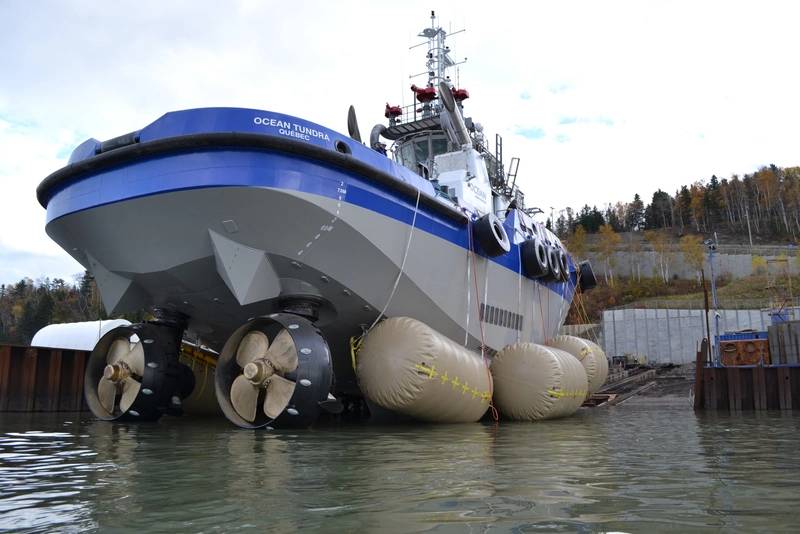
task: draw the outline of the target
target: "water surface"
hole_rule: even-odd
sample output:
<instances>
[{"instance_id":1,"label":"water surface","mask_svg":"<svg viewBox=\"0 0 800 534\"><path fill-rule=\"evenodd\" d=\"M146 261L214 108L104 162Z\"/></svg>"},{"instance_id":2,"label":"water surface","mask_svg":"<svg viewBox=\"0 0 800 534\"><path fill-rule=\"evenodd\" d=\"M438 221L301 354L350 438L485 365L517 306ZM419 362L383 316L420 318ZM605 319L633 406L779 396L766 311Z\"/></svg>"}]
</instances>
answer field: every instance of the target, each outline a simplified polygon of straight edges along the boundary
<instances>
[{"instance_id":1,"label":"water surface","mask_svg":"<svg viewBox=\"0 0 800 534\"><path fill-rule=\"evenodd\" d=\"M512 423L406 427L345 426L297 432L239 430L223 420L165 418L156 424L126 425L94 421L86 414L0 414L0 529L28 531L211 532L256 531L290 532L302 527L331 532L451 532L744 531L791 531L800 501L800 460L797 453L799 417L778 414L694 415L685 400L655 403L644 400L606 409L584 409L570 419L532 424Z\"/></svg>"}]
</instances>

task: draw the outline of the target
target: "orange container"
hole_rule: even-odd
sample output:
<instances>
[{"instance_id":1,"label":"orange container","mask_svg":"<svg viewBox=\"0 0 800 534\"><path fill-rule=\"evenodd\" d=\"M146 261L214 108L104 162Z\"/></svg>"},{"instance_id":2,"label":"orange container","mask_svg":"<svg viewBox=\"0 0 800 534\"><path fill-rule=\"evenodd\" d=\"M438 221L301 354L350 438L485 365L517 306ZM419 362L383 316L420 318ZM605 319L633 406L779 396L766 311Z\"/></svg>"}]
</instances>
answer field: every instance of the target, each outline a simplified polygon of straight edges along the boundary
<instances>
[{"instance_id":1,"label":"orange container","mask_svg":"<svg viewBox=\"0 0 800 534\"><path fill-rule=\"evenodd\" d=\"M765 364L770 364L770 355L768 341L760 339L753 339L749 340L724 341L720 343L721 361L724 366L757 365L761 363Z\"/></svg>"}]
</instances>

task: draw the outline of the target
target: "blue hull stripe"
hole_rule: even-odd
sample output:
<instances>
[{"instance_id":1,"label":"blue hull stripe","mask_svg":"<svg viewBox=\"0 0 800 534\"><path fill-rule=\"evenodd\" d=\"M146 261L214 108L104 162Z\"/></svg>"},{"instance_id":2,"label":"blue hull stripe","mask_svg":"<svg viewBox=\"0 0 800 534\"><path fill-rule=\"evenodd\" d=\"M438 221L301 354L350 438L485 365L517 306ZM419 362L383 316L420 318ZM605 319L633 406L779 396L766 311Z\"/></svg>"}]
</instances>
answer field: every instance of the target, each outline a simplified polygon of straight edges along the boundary
<instances>
[{"instance_id":1,"label":"blue hull stripe","mask_svg":"<svg viewBox=\"0 0 800 534\"><path fill-rule=\"evenodd\" d=\"M216 149L187 153L180 153L140 160L121 167L92 174L67 185L53 195L47 206L47 223L69 214L120 201L180 190L221 187L265 187L299 191L336 199L340 188L346 189L345 201L410 225L414 214L414 202L383 186L355 174L318 163L298 156L266 151ZM469 247L467 228L421 206L415 223L418 228L465 249ZM575 273L571 272L570 282L538 282L569 301L574 294ZM519 246L513 245L509 253L490 260L515 272L520 271Z\"/></svg>"}]
</instances>

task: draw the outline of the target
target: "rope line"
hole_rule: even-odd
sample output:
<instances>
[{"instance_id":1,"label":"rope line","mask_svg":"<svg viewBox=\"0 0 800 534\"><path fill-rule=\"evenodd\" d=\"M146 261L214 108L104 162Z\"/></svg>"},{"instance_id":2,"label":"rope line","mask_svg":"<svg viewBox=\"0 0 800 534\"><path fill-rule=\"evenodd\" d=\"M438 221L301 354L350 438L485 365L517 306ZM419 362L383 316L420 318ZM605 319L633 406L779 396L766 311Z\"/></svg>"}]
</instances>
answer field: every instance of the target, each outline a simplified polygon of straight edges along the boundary
<instances>
[{"instance_id":1,"label":"rope line","mask_svg":"<svg viewBox=\"0 0 800 534\"><path fill-rule=\"evenodd\" d=\"M499 413L493 402L493 382L491 374L490 365L485 353L485 336L483 322L480 318L480 302L476 298L476 309L478 316L478 323L480 328L481 342L481 357L486 369L490 386L490 395L489 406L494 422L499 422ZM477 270L475 263L475 254L473 249L472 228L472 221L470 220L467 227L468 231L469 254L472 262L473 281L475 286L476 296L478 293ZM485 274L485 281L488 285L488 259L487 261L487 268Z\"/></svg>"},{"instance_id":2,"label":"rope line","mask_svg":"<svg viewBox=\"0 0 800 534\"><path fill-rule=\"evenodd\" d=\"M537 282L537 300L539 305L541 322L542 326L543 341L546 345L547 339L547 325L545 321L545 317L544 310L542 304L542 292L541 283Z\"/></svg>"},{"instance_id":3,"label":"rope line","mask_svg":"<svg viewBox=\"0 0 800 534\"><path fill-rule=\"evenodd\" d=\"M403 274L411 243L415 228L421 194L421 192L418 188L412 223L409 232L407 242L401 263L400 268L387 301L380 313L372 324L367 330L364 335L370 332L376 325L384 315L390 304L394 296L399 285L400 280Z\"/></svg>"},{"instance_id":4,"label":"rope line","mask_svg":"<svg viewBox=\"0 0 800 534\"><path fill-rule=\"evenodd\" d=\"M521 246L518 246L518 258L519 262L518 271L518 292L517 315L523 319L520 320L524 323L524 317L522 313L522 298L522 269ZM522 332L524 324L521 323L517 332L517 344L521 341ZM515 227L514 231L514 235L521 234L524 238L524 235Z\"/></svg>"},{"instance_id":5,"label":"rope line","mask_svg":"<svg viewBox=\"0 0 800 534\"><path fill-rule=\"evenodd\" d=\"M466 282L467 299L466 304L466 318L465 337L464 346L467 347L469 340L469 332L471 311L470 313L471 305L471 258L470 251L469 249L466 257L467 261ZM480 310L478 320L481 321ZM476 298L480 297L476 292ZM468 238L470 242L471 244L471 238ZM468 225L468 231L469 229L469 223Z\"/></svg>"}]
</instances>

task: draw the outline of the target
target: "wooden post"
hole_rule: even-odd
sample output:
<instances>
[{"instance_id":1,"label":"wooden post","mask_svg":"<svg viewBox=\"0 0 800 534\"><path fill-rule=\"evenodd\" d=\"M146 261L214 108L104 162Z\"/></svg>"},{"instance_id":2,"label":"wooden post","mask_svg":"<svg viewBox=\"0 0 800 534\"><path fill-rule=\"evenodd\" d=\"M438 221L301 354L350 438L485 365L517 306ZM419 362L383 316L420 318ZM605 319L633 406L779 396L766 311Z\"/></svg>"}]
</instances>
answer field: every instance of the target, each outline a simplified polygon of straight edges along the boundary
<instances>
[{"instance_id":1,"label":"wooden post","mask_svg":"<svg viewBox=\"0 0 800 534\"><path fill-rule=\"evenodd\" d=\"M717 378L716 376L717 368L708 367L703 369L704 392L705 402L705 408L708 410L718 410L718 403Z\"/></svg>"},{"instance_id":2,"label":"wooden post","mask_svg":"<svg viewBox=\"0 0 800 534\"><path fill-rule=\"evenodd\" d=\"M7 411L9 402L10 386L11 350L11 346L0 346L0 412Z\"/></svg>"},{"instance_id":3,"label":"wooden post","mask_svg":"<svg viewBox=\"0 0 800 534\"><path fill-rule=\"evenodd\" d=\"M766 383L765 370L763 366L758 366L753 369L753 383L754 409L757 411L763 411L767 410L767 402Z\"/></svg>"},{"instance_id":4,"label":"wooden post","mask_svg":"<svg viewBox=\"0 0 800 534\"><path fill-rule=\"evenodd\" d=\"M28 348L25 352L23 362L23 373L22 377L23 381L22 396L24 400L24 411L30 412L34 410L35 398L36 371L38 356L38 350L34 348Z\"/></svg>"},{"instance_id":5,"label":"wooden post","mask_svg":"<svg viewBox=\"0 0 800 534\"><path fill-rule=\"evenodd\" d=\"M47 411L59 411L60 407L60 391L61 363L62 357L61 350L53 349L50 354L50 363L48 371L48 394Z\"/></svg>"},{"instance_id":6,"label":"wooden post","mask_svg":"<svg viewBox=\"0 0 800 534\"><path fill-rule=\"evenodd\" d=\"M728 367L726 370L728 385L728 398L730 412L741 412L742 408L742 395L739 369L735 367Z\"/></svg>"},{"instance_id":7,"label":"wooden post","mask_svg":"<svg viewBox=\"0 0 800 534\"><path fill-rule=\"evenodd\" d=\"M779 405L781 410L785 410L792 411L791 373L791 368L782 366L777 368L777 375L779 398Z\"/></svg>"},{"instance_id":8,"label":"wooden post","mask_svg":"<svg viewBox=\"0 0 800 534\"><path fill-rule=\"evenodd\" d=\"M709 319L709 315L710 311L708 290L703 269L701 269L702 284L704 295L704 311L705 315L706 337L707 342L706 347L706 353L707 357L706 360L708 364L712 364L711 349L711 335Z\"/></svg>"},{"instance_id":9,"label":"wooden post","mask_svg":"<svg viewBox=\"0 0 800 534\"><path fill-rule=\"evenodd\" d=\"M84 400L83 390L84 380L84 374L86 362L86 353L82 351L74 351L73 383L75 386L74 410L82 412Z\"/></svg>"},{"instance_id":10,"label":"wooden post","mask_svg":"<svg viewBox=\"0 0 800 534\"><path fill-rule=\"evenodd\" d=\"M696 355L696 364L694 390L694 402L693 406L694 410L698 410L704 407L704 401L703 397L704 393L703 374L707 350L708 339L703 339L699 350Z\"/></svg>"},{"instance_id":11,"label":"wooden post","mask_svg":"<svg viewBox=\"0 0 800 534\"><path fill-rule=\"evenodd\" d=\"M83 367L79 361L79 355L82 354L78 351L70 351L71 374L67 391L69 393L69 397L66 401L66 405L68 410L80 411L81 405L81 400L83 373Z\"/></svg>"}]
</instances>

